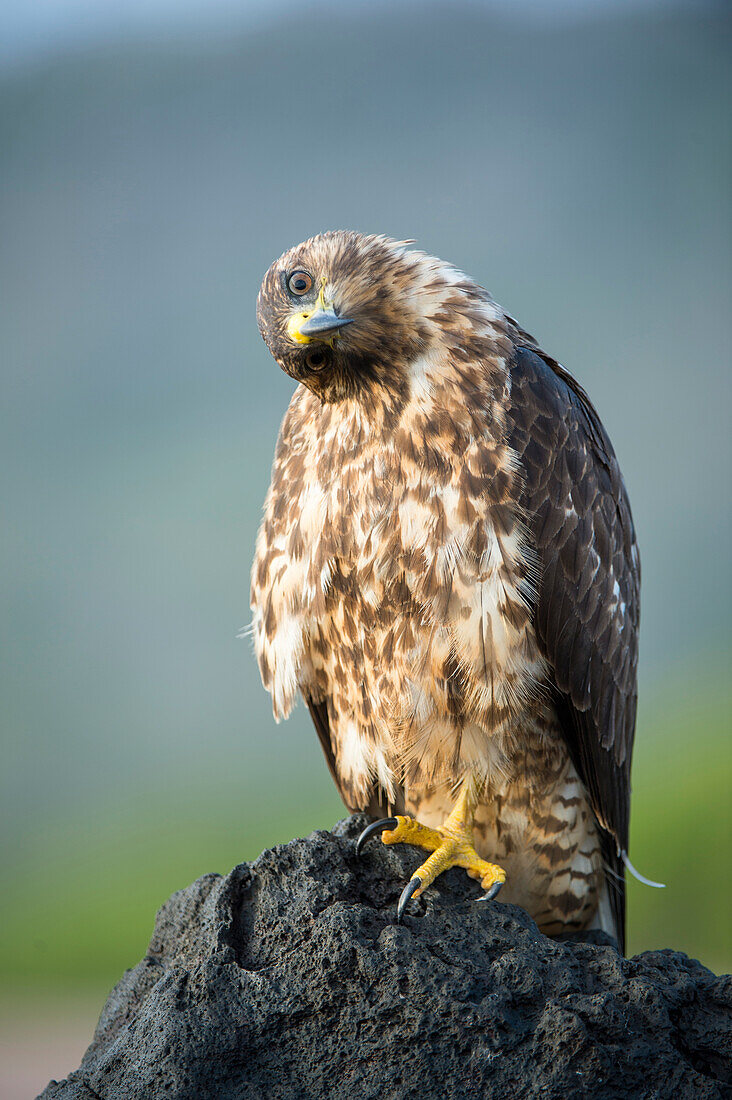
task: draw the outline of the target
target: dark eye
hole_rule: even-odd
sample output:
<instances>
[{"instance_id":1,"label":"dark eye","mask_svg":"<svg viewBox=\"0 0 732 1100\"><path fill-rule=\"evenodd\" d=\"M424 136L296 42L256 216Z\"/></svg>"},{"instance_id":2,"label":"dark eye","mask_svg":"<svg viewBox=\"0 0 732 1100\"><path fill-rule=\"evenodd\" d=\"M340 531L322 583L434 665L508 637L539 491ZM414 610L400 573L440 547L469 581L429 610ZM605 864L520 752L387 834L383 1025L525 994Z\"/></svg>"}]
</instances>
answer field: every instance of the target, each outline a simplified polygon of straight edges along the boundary
<instances>
[{"instance_id":1,"label":"dark eye","mask_svg":"<svg viewBox=\"0 0 732 1100\"><path fill-rule=\"evenodd\" d=\"M326 352L321 348L316 348L308 353L306 360L308 365L312 370L317 371L321 369L325 364L327 360Z\"/></svg>"},{"instance_id":2,"label":"dark eye","mask_svg":"<svg viewBox=\"0 0 732 1100\"><path fill-rule=\"evenodd\" d=\"M289 291L294 295L301 296L305 294L312 288L313 282L312 277L306 272L301 270L297 270L290 275L287 283Z\"/></svg>"}]
</instances>

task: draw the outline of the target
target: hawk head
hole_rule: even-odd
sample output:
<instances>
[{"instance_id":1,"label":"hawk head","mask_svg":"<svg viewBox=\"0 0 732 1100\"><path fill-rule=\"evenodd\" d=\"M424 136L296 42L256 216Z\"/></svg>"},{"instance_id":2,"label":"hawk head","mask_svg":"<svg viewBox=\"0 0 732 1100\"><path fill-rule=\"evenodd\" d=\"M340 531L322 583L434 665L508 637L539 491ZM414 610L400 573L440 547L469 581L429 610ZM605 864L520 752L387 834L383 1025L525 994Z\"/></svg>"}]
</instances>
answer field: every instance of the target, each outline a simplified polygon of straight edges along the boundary
<instances>
[{"instance_id":1,"label":"hawk head","mask_svg":"<svg viewBox=\"0 0 732 1100\"><path fill-rule=\"evenodd\" d=\"M446 292L455 295L461 287L479 290L455 269L428 255L407 249L408 242L398 242L382 236L365 236L348 230L321 234L286 252L267 270L257 302L258 325L270 352L285 372L314 392L322 401L385 399L388 392L396 399L408 388L410 366L444 335Z\"/></svg>"}]
</instances>

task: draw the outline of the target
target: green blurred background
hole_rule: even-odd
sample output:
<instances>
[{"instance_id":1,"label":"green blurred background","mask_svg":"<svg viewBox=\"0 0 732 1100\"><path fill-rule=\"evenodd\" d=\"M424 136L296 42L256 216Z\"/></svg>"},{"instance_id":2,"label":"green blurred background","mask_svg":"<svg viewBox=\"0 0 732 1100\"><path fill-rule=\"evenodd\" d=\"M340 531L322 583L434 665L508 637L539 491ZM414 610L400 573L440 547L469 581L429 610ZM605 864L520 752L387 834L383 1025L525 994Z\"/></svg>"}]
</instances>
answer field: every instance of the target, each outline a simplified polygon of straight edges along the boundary
<instances>
[{"instance_id":1,"label":"green blurred background","mask_svg":"<svg viewBox=\"0 0 732 1100\"><path fill-rule=\"evenodd\" d=\"M630 949L681 947L716 970L730 968L730 512L730 21L727 6L663 3L516 3L185 5L163 4L153 23L77 26L77 35L41 25L30 45L6 37L0 53L0 319L3 602L0 975L5 998L87 995L97 1009L122 970L143 955L157 908L173 890L344 815L305 713L276 728L248 644L235 636L248 621L248 571L277 429L293 387L269 358L255 328L254 302L263 271L284 248L325 228L348 227L412 238L481 281L589 390L615 443L633 503L644 566L641 695L635 766L631 856L641 872L669 884L664 892L629 883Z\"/></svg>"}]
</instances>

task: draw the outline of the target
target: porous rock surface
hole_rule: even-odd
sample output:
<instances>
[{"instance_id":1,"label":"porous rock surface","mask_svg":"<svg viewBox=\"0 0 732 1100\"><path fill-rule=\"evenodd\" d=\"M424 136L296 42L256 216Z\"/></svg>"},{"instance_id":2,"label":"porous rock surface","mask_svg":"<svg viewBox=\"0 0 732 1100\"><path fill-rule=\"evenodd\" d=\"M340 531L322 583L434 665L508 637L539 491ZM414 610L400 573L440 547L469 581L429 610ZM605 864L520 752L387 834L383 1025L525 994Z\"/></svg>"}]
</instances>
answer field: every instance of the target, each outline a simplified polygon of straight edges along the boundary
<instances>
[{"instance_id":1,"label":"porous rock surface","mask_svg":"<svg viewBox=\"0 0 732 1100\"><path fill-rule=\"evenodd\" d=\"M460 871L451 871L411 906L402 926L395 924L395 906L402 887L423 855L404 845L388 848L373 839L358 860L354 841L367 819L356 816L327 831L264 852L254 864L241 864L225 877L210 874L172 896L159 912L148 955L124 976L109 998L81 1067L64 1082L50 1082L43 1100L265 1100L340 1097L391 1100L479 1096L502 1098L719 1098L732 1096L732 978L719 978L684 954L662 949L624 961L601 932L562 944L545 938L522 909L498 903L476 904L480 888Z\"/></svg>"}]
</instances>

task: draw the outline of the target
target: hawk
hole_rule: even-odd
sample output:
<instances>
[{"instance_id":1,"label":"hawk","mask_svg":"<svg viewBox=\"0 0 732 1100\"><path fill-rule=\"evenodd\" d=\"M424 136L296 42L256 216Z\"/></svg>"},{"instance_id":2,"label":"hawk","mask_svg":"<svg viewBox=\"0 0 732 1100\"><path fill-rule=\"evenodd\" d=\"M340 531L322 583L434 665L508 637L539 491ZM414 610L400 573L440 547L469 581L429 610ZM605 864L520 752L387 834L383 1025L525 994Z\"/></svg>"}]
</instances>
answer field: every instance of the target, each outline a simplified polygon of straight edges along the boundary
<instances>
[{"instance_id":1,"label":"hawk","mask_svg":"<svg viewBox=\"0 0 732 1100\"><path fill-rule=\"evenodd\" d=\"M252 571L253 638L261 675L277 719L286 718L299 694L309 707L328 765L347 808L383 817L361 837L380 830L383 843L409 842L431 852L402 892L397 915L447 867L460 866L483 884L485 899L496 896L524 907L549 936L598 926L614 936L623 951L631 757L636 717L640 563L627 493L611 443L586 392L483 288L447 263L390 238L341 231L321 234L286 252L265 274L257 304L259 329L275 361L298 385L282 423Z\"/></svg>"}]
</instances>

